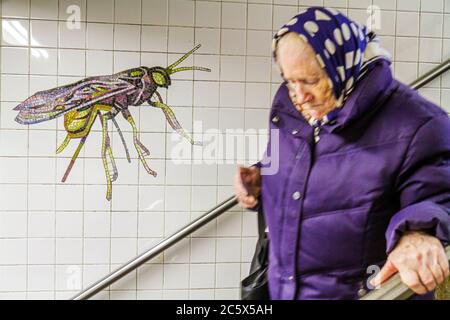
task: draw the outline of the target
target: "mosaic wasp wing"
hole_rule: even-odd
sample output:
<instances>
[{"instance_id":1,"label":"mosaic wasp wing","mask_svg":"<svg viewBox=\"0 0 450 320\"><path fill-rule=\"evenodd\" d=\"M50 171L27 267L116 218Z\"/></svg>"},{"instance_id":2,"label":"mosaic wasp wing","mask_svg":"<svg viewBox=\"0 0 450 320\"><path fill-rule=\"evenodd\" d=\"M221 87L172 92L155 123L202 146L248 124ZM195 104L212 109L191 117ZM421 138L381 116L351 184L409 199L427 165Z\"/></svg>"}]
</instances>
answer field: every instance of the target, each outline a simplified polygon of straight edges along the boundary
<instances>
[{"instance_id":1,"label":"mosaic wasp wing","mask_svg":"<svg viewBox=\"0 0 450 320\"><path fill-rule=\"evenodd\" d=\"M92 77L84 79L72 84L38 92L24 101L13 109L20 112L15 119L18 123L25 124L33 124L53 119L62 115L76 108L80 109L91 106L97 103L101 103L108 99L121 94L125 94L136 89L135 85L128 78L127 73L122 73L111 76Z\"/></svg>"}]
</instances>

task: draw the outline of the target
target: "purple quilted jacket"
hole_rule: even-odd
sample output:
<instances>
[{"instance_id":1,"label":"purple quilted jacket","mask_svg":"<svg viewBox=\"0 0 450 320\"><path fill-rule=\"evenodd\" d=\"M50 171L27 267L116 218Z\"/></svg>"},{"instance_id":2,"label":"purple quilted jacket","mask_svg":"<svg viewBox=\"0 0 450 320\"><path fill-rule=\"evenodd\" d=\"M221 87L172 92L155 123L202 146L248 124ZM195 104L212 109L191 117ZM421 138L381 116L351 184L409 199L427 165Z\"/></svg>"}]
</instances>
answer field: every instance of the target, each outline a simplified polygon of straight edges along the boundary
<instances>
[{"instance_id":1,"label":"purple quilted jacket","mask_svg":"<svg viewBox=\"0 0 450 320\"><path fill-rule=\"evenodd\" d=\"M443 110L393 78L387 62L381 61L358 83L335 121L322 127L318 135L320 141L314 143L313 130L291 103L286 86L282 84L274 98L270 116L270 129L279 129L279 152L274 151L275 142L271 137L264 157L259 165L263 168L274 167L278 153L278 169L275 174L262 175L262 202L269 231L269 286L271 299L356 299L368 290L366 280L374 274L366 271L369 266L382 266L405 230L423 230L437 237L446 245L450 239L450 119Z\"/></svg>"}]
</instances>

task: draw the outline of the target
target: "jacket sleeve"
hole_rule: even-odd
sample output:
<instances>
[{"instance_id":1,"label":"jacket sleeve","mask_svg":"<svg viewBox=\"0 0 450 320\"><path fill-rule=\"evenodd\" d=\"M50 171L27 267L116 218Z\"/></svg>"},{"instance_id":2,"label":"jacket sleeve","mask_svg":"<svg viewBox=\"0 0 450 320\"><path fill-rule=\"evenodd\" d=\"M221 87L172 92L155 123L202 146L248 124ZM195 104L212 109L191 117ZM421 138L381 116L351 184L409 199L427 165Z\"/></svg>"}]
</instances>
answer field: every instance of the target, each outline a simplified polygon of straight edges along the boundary
<instances>
[{"instance_id":1,"label":"jacket sleeve","mask_svg":"<svg viewBox=\"0 0 450 320\"><path fill-rule=\"evenodd\" d=\"M399 195L400 205L400 210L392 216L385 235L387 242L386 252L389 254L395 247L400 238L405 231L414 230L424 231L436 237L446 246L450 241L450 121L448 116L444 114L433 118L421 126L416 132L410 142L396 182L396 189Z\"/></svg>"}]
</instances>

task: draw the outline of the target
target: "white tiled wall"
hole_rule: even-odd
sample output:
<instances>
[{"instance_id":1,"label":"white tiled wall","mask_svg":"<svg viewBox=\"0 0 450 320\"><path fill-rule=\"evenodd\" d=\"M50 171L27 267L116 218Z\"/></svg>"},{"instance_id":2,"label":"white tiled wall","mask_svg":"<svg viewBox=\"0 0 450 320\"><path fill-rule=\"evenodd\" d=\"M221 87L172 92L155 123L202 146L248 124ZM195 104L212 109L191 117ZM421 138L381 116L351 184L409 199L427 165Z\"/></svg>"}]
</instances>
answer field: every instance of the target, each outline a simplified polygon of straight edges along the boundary
<instances>
[{"instance_id":1,"label":"white tiled wall","mask_svg":"<svg viewBox=\"0 0 450 320\"><path fill-rule=\"evenodd\" d=\"M212 69L212 73L192 72L177 73L168 91L160 91L183 125L192 132L194 120L202 120L203 129L264 129L266 125L271 98L280 80L272 66L270 46L272 33L298 11L300 6L325 5L337 8L364 24L368 18L367 7L373 4L381 8L381 24L378 32L384 45L394 56L393 67L396 77L408 83L450 56L450 1L436 0L299 0L235 0L225 1L157 0L2 0L0 143L0 298L65 299L97 280L198 216L232 193L231 182L237 164L174 164L171 158L171 130L161 112L146 105L130 108L141 132L141 139L151 152L147 162L159 174L157 178L150 177L138 162L137 155L132 145L132 135L127 122L116 117L130 148L132 162L128 164L118 134L112 129L112 142L120 177L113 184L113 198L111 202L105 200L106 189L100 155L101 126L95 125L66 183L59 182L78 143L74 140L61 154L55 155L56 147L65 137L61 119L26 127L15 122L13 107L37 91L73 82L88 76L107 74L138 66L166 66L200 42L203 46L182 65L203 65ZM247 274L256 239L256 214L235 208L95 297L101 299L238 299L239 281ZM424 95L450 110L450 73L420 90ZM80 7L80 29L69 29L65 21L72 13L65 10Z\"/></svg>"}]
</instances>

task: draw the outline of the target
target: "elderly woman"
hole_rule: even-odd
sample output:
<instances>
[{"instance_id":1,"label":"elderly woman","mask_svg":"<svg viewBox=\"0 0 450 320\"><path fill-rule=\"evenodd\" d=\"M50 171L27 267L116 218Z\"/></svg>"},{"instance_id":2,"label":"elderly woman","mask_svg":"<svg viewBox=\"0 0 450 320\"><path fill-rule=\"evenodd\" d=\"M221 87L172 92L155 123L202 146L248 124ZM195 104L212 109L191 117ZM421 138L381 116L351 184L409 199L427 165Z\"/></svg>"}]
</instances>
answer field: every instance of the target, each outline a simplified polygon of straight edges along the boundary
<instances>
[{"instance_id":1,"label":"elderly woman","mask_svg":"<svg viewBox=\"0 0 450 320\"><path fill-rule=\"evenodd\" d=\"M262 203L269 232L269 291L272 299L356 299L398 272L403 282L422 298L431 298L433 289L449 275L449 266L443 246L450 241L450 122L444 111L392 77L389 56L380 46L374 34L335 10L313 7L298 14L274 36L273 53L284 80L274 97L270 118L270 130L278 130L278 139L270 139L264 158L256 166L240 169L250 176L250 186L244 187L240 173L235 176L235 192L242 207L254 209ZM277 172L264 171L275 159L279 162ZM377 277L373 273L373 266L378 266Z\"/></svg>"}]
</instances>

